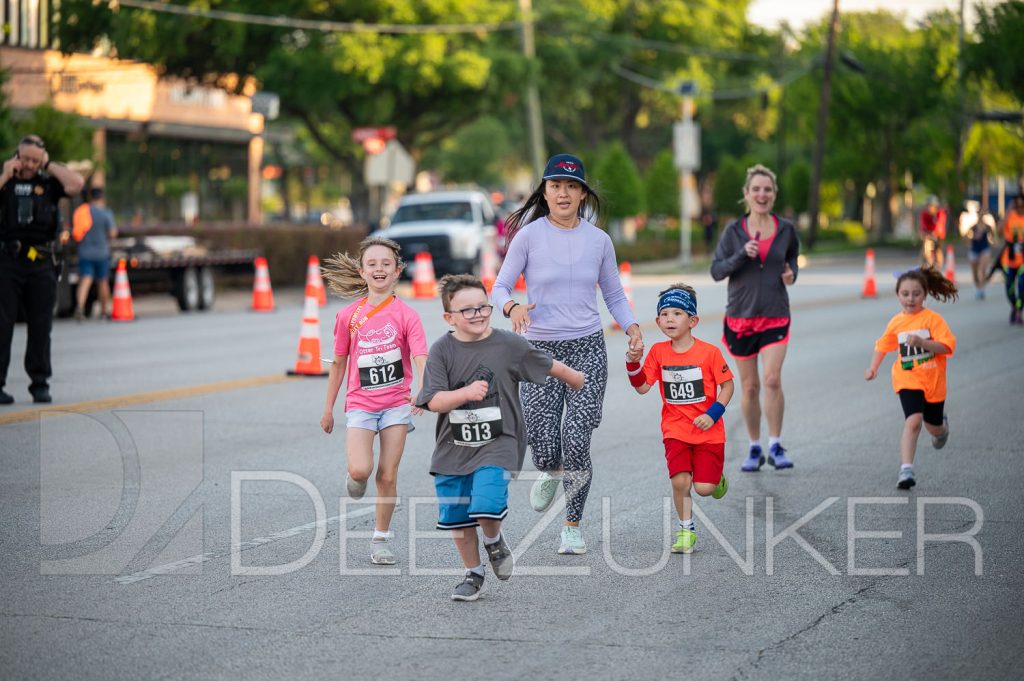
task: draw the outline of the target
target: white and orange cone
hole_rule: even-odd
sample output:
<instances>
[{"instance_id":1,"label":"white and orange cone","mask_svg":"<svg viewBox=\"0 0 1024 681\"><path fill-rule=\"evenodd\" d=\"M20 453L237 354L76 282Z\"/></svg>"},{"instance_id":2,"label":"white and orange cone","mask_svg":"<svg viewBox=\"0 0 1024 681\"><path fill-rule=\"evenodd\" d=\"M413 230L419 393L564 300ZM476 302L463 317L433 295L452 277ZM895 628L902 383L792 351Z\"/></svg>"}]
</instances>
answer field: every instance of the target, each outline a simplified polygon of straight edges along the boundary
<instances>
[{"instance_id":1,"label":"white and orange cone","mask_svg":"<svg viewBox=\"0 0 1024 681\"><path fill-rule=\"evenodd\" d=\"M866 249L865 266L865 274L864 285L861 293L861 297L868 298L877 298L877 290L875 266L875 256L872 248Z\"/></svg>"},{"instance_id":2,"label":"white and orange cone","mask_svg":"<svg viewBox=\"0 0 1024 681\"><path fill-rule=\"evenodd\" d=\"M287 375L298 376L325 376L329 373L322 370L320 352L321 347L320 340L319 307L317 291L314 286L306 285L303 316L296 361L294 369L288 371Z\"/></svg>"},{"instance_id":3,"label":"white and orange cone","mask_svg":"<svg viewBox=\"0 0 1024 681\"><path fill-rule=\"evenodd\" d=\"M117 267L113 292L113 302L111 319L117 321L130 321L134 320L134 315L132 298L127 273L126 262L124 259L120 259Z\"/></svg>"},{"instance_id":4,"label":"white and orange cone","mask_svg":"<svg viewBox=\"0 0 1024 681\"><path fill-rule=\"evenodd\" d=\"M946 250L945 266L944 277L950 281L955 283L955 262L954 247L951 245L947 245Z\"/></svg>"},{"instance_id":5,"label":"white and orange cone","mask_svg":"<svg viewBox=\"0 0 1024 681\"><path fill-rule=\"evenodd\" d=\"M480 273L480 280L484 285L488 294L490 294L496 281L497 269L496 261L497 257L492 239L487 239L481 252Z\"/></svg>"},{"instance_id":6,"label":"white and orange cone","mask_svg":"<svg viewBox=\"0 0 1024 681\"><path fill-rule=\"evenodd\" d=\"M266 258L261 256L256 258L254 263L255 271L252 304L251 310L256 311L273 311L274 307L274 302L268 265Z\"/></svg>"},{"instance_id":7,"label":"white and orange cone","mask_svg":"<svg viewBox=\"0 0 1024 681\"><path fill-rule=\"evenodd\" d=\"M437 285L431 253L427 252L421 252L416 254L414 264L413 287L413 292L414 298L420 299L437 298Z\"/></svg>"},{"instance_id":8,"label":"white and orange cone","mask_svg":"<svg viewBox=\"0 0 1024 681\"><path fill-rule=\"evenodd\" d=\"M327 302L326 292L321 272L319 257L312 255L308 259L306 288L311 286L317 291L318 303L320 307L324 307Z\"/></svg>"}]
</instances>

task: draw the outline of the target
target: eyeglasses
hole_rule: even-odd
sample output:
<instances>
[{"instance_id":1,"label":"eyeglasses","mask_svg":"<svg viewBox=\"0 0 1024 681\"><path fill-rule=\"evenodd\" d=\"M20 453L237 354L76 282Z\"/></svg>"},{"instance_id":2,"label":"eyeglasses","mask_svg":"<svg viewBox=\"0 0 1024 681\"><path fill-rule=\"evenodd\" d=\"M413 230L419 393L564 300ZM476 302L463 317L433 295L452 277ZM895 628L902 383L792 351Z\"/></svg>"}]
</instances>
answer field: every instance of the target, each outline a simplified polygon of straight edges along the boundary
<instances>
[{"instance_id":1,"label":"eyeglasses","mask_svg":"<svg viewBox=\"0 0 1024 681\"><path fill-rule=\"evenodd\" d=\"M19 142L19 146L24 145L32 145L45 150L45 143L41 139L34 137L25 137Z\"/></svg>"},{"instance_id":2,"label":"eyeglasses","mask_svg":"<svg viewBox=\"0 0 1024 681\"><path fill-rule=\"evenodd\" d=\"M493 305L488 305L451 311L450 314L460 313L466 319L473 319L477 317L490 317L493 311Z\"/></svg>"}]
</instances>

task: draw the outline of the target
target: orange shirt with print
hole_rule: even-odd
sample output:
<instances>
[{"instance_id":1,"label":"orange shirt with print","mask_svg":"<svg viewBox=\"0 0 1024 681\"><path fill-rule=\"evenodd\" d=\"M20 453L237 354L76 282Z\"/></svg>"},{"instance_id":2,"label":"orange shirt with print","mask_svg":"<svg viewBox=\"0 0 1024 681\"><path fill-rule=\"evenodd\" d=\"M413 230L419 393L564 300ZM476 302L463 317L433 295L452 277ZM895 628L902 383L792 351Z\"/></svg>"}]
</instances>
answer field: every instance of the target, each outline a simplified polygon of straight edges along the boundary
<instances>
[{"instance_id":1,"label":"orange shirt with print","mask_svg":"<svg viewBox=\"0 0 1024 681\"><path fill-rule=\"evenodd\" d=\"M901 390L923 390L926 402L943 402L946 398L946 360L955 351L956 340L943 317L929 308L924 308L915 314L899 313L890 320L882 336L876 342L874 350L885 353L897 350L898 354L892 368L892 382L895 393ZM949 353L935 354L923 348L906 346L905 341L908 334L914 334L924 339L937 341L948 347Z\"/></svg>"},{"instance_id":2,"label":"orange shirt with print","mask_svg":"<svg viewBox=\"0 0 1024 681\"><path fill-rule=\"evenodd\" d=\"M1004 236L1005 241L1010 245L1009 249L1005 249L1001 255L1000 263L1003 268L1015 269L1024 265L1024 252L1021 251L1024 244L1024 214L1011 210L1005 219Z\"/></svg>"},{"instance_id":3,"label":"orange shirt with print","mask_svg":"<svg viewBox=\"0 0 1024 681\"><path fill-rule=\"evenodd\" d=\"M733 374L719 349L715 346L695 338L694 345L684 353L674 352L670 341L659 342L652 346L644 363L643 370L646 382L653 386L660 384L663 403L662 416L663 438L679 440L687 444L716 444L725 442L725 431L723 419L719 419L709 430L703 432L693 424L694 419L703 414L717 399L719 384L733 379Z\"/></svg>"}]
</instances>

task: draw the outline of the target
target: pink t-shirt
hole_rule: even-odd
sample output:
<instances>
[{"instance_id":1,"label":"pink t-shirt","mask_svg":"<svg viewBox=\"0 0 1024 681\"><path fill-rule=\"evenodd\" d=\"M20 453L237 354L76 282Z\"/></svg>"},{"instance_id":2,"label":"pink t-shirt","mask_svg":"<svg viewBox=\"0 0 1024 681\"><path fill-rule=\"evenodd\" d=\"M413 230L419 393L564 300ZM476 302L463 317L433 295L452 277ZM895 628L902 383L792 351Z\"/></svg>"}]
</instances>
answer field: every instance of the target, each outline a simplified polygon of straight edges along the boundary
<instances>
[{"instance_id":1,"label":"pink t-shirt","mask_svg":"<svg viewBox=\"0 0 1024 681\"><path fill-rule=\"evenodd\" d=\"M356 318L352 319L361 301L356 301L338 312L334 331L336 356L348 356L345 412L352 410L380 411L407 403L413 376L411 357L427 355L428 350L422 322L414 310L396 297L360 326L374 307L364 303ZM350 334L351 326L358 327Z\"/></svg>"}]
</instances>

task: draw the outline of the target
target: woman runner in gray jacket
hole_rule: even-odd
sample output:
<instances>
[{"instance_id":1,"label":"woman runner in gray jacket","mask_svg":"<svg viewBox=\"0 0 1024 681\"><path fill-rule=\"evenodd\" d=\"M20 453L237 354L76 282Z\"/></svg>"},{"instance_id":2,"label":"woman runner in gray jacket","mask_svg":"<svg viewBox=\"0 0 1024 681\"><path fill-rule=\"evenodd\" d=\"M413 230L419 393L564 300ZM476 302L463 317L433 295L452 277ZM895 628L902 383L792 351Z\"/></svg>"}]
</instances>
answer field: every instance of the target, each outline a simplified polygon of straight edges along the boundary
<instances>
[{"instance_id":1,"label":"woman runner in gray jacket","mask_svg":"<svg viewBox=\"0 0 1024 681\"><path fill-rule=\"evenodd\" d=\"M798 267L799 242L794 224L772 213L777 187L774 173L760 164L747 169L743 198L748 211L746 215L730 223L723 231L712 260L711 275L717 282L728 277L728 299L724 323L723 343L737 362L741 391L741 405L750 440L748 456L740 468L746 472L758 471L765 461L760 435L761 407L758 356L762 357L765 390L764 411L768 423L769 439L768 462L778 469L791 468L793 464L780 442L785 402L780 379L789 336L790 312L787 286L795 283Z\"/></svg>"}]
</instances>

